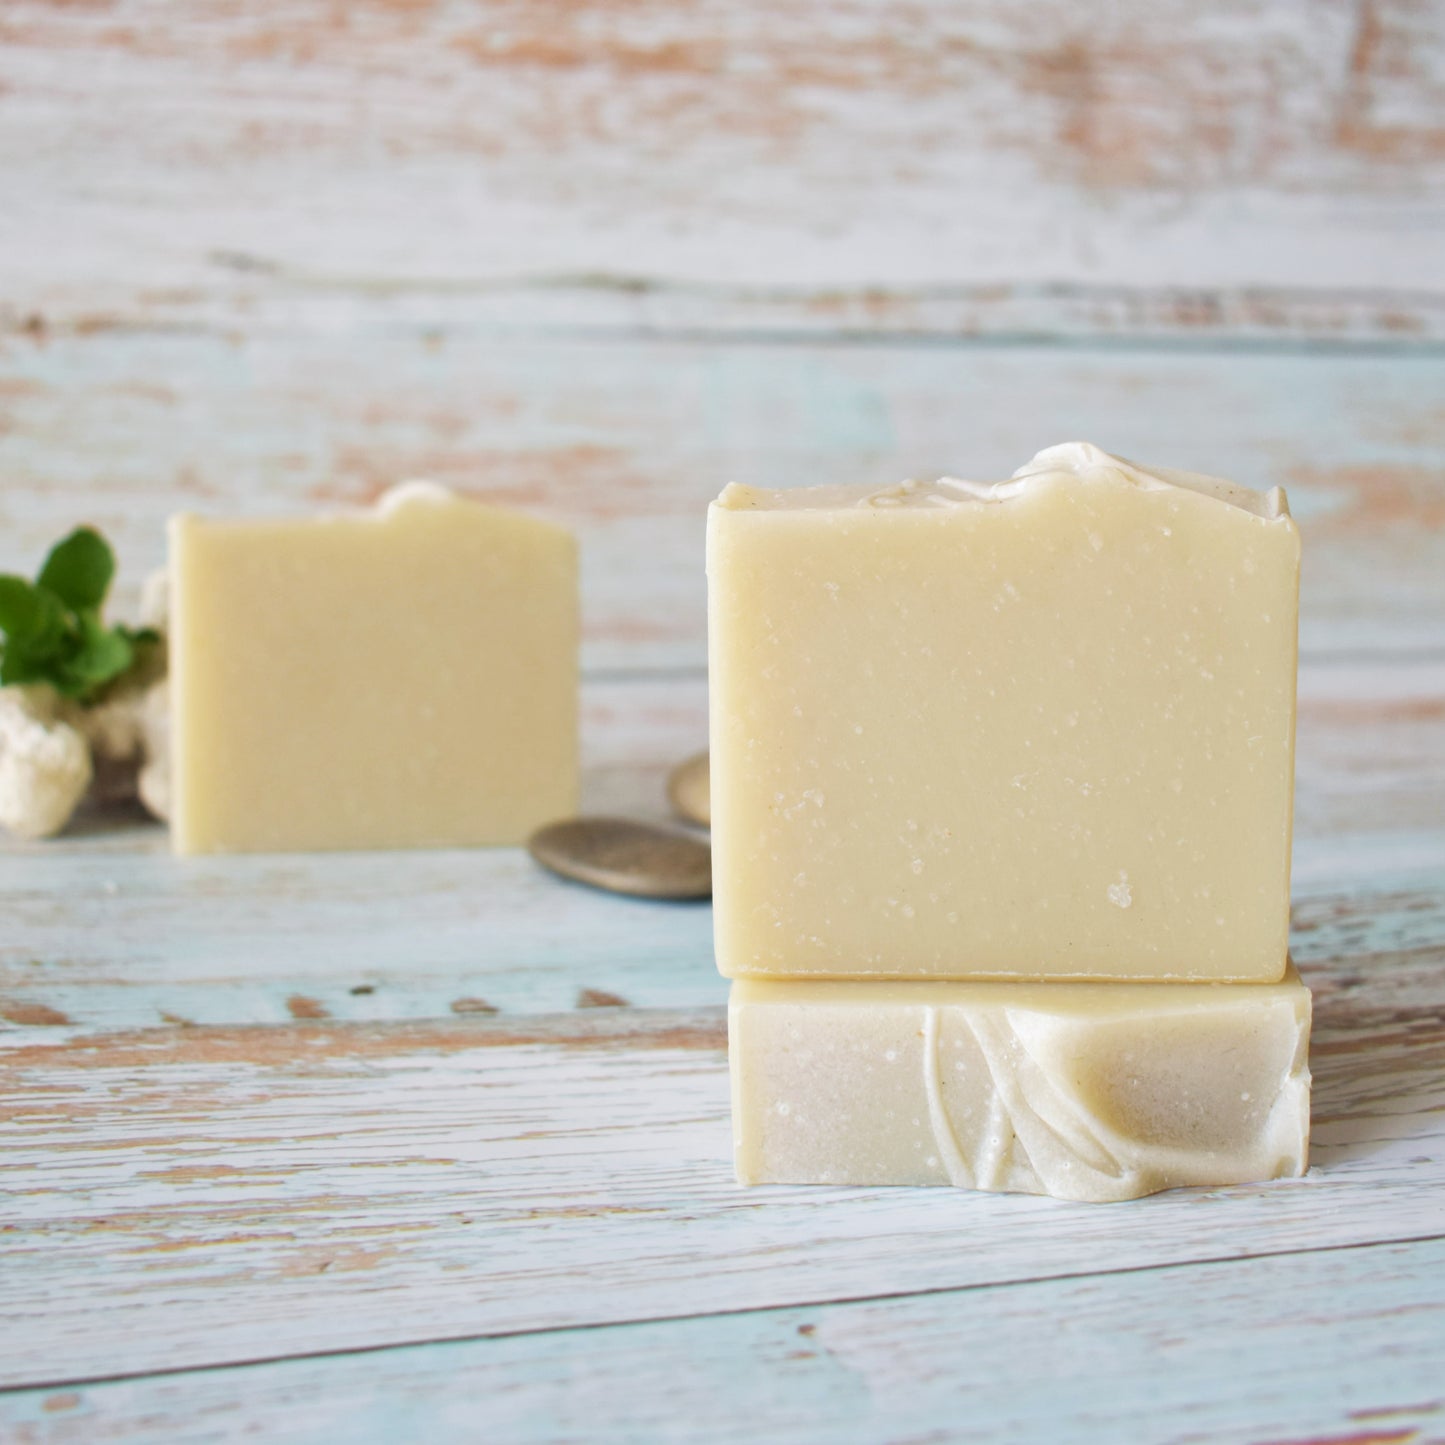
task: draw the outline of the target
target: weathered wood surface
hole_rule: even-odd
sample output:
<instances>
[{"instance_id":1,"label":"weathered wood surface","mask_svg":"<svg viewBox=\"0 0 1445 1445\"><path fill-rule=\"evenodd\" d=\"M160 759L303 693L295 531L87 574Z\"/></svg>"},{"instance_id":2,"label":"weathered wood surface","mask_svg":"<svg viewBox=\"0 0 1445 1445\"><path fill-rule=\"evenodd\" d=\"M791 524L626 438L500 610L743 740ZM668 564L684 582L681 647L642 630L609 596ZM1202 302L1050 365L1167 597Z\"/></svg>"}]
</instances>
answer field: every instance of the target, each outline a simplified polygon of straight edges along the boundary
<instances>
[{"instance_id":1,"label":"weathered wood surface","mask_svg":"<svg viewBox=\"0 0 1445 1445\"><path fill-rule=\"evenodd\" d=\"M0 1379L15 1385L449 1338L780 1306L1432 1236L1445 1232L1445 839L1436 814L1444 721L1436 664L1343 662L1305 669L1294 950L1318 997L1315 1171L1305 1183L1167 1196L1118 1210L918 1190L737 1191L729 1172L721 982L711 969L707 909L614 899L549 878L513 852L172 861L157 829L141 827L7 850L0 876L15 933L0 953L0 1179L7 1333ZM661 812L664 762L695 747L703 709L699 680L589 683L590 789L618 807ZM104 1280L106 1329L95 1329L95 1281Z\"/></svg>"},{"instance_id":2,"label":"weathered wood surface","mask_svg":"<svg viewBox=\"0 0 1445 1445\"><path fill-rule=\"evenodd\" d=\"M463 1441L503 1439L736 1442L775 1439L851 1442L995 1439L1181 1445L1310 1440L1320 1445L1422 1445L1445 1438L1445 1401L1419 1385L1439 1375L1445 1308L1436 1280L1445 1269L1445 1245L1437 1240L1032 1283L697 1319L464 1342L87 1386L38 1389L0 1399L0 1425L16 1445L110 1445L122 1441L212 1442L238 1438L241 1420L265 1441Z\"/></svg>"},{"instance_id":3,"label":"weathered wood surface","mask_svg":"<svg viewBox=\"0 0 1445 1445\"><path fill-rule=\"evenodd\" d=\"M443 309L474 290L501 320L567 324L770 325L895 329L1427 336L1445 335L1438 233L1445 193L1445 11L1418 0L1249 0L1007 5L751 0L733 6L500 0L458 7L435 0L286 0L257 7L212 0L172 8L131 0L72 5L10 0L0 18L0 264L12 326L190 320L326 299L340 291L400 294Z\"/></svg>"},{"instance_id":4,"label":"weathered wood surface","mask_svg":"<svg viewBox=\"0 0 1445 1445\"><path fill-rule=\"evenodd\" d=\"M560 1416L533 1433L566 1437L568 1403L546 1383L568 1367L573 1330L676 1315L709 1338L727 1338L718 1311L848 1307L839 1301L938 1288L1000 1292L1082 1272L1111 1300L1121 1271L1442 1236L1445 1039L1445 717L1438 366L1426 357L1169 355L1143 352L527 343L449 336L429 371L425 341L402 332L362 347L305 328L265 341L113 334L10 341L5 358L25 376L6 396L3 560L28 561L84 506L119 537L132 572L157 559L158 521L175 499L228 511L364 498L393 476L420 470L569 517L583 530L593 624L585 705L588 806L662 817L665 768L702 742L700 507L728 474L776 480L958 469L946 457L968 453L999 472L1054 418L1111 418L1133 450L1289 483L1307 538L1293 947L1318 996L1316 1171L1303 1183L1165 1196L1120 1210L894 1190L738 1192L729 1175L720 982L712 971L707 909L611 899L543 877L517 852L173 861L158 828L93 819L72 839L0 852L0 1280L0 1381L58 1388L10 1402L12 1429L91 1430L44 1405L99 1377L496 1333L502 1374L524 1349ZM1350 1396L1349 1408L1419 1407L1438 1396L1418 1362L1415 1313L1380 1330L1399 1373L1358 1366L1381 1395ZM211 1376L168 1383L171 1436L201 1438ZM410 1398L415 1365L377 1366L378 1390ZM757 1385L759 1407L801 1399L788 1372ZM1335 1373L1303 1345L1290 1357L1320 1391ZM1101 1310L1127 1332L1132 1295ZM117 1416L114 1437L162 1432Z\"/></svg>"},{"instance_id":5,"label":"weathered wood surface","mask_svg":"<svg viewBox=\"0 0 1445 1445\"><path fill-rule=\"evenodd\" d=\"M723 1010L577 1010L566 1016L370 1025L329 1023L140 1030L62 1045L12 1046L5 1059L5 1384L71 1380L450 1338L754 1309L1439 1236L1445 1229L1445 986L1437 947L1306 968L1318 995L1314 1168L1305 1182L1166 1194L1124 1209L936 1190L737 1188L730 1172Z\"/></svg>"},{"instance_id":6,"label":"weathered wood surface","mask_svg":"<svg viewBox=\"0 0 1445 1445\"><path fill-rule=\"evenodd\" d=\"M0 1045L33 1042L37 1026L51 1039L160 1025L263 1023L315 1016L363 1022L434 1018L489 1007L521 1014L567 1011L585 991L617 995L639 1007L667 1009L722 1004L726 988L712 968L710 913L698 905L658 906L559 883L516 851L171 859L164 831L144 821L91 818L68 837L40 846L0 840L0 1003ZM1305 964L1347 958L1362 926L1373 954L1407 953L1445 938L1445 832L1445 669L1432 663L1307 665L1302 679L1294 882L1297 957ZM706 734L704 682L682 679L593 680L583 689L587 755L583 803L590 811L663 818L667 759L685 756Z\"/></svg>"},{"instance_id":7,"label":"weathered wood surface","mask_svg":"<svg viewBox=\"0 0 1445 1445\"><path fill-rule=\"evenodd\" d=\"M1125 454L1288 489L1306 539L1302 641L1305 656L1445 654L1445 400L1445 361L1436 356L1176 354L1143 349L1078 352L1062 347L869 346L507 340L467 330L461 315L435 336L359 314L349 324L221 333L118 332L0 340L0 567L34 568L46 545L83 514L115 538L127 570L121 605L164 556L163 519L180 506L214 513L292 511L368 500L401 477L428 475L477 495L549 513L579 528L582 541L586 665L592 670L702 668L705 658L701 517L707 501L732 479L766 486L942 475L1002 478L1048 442L1084 437ZM1418 685L1397 677L1386 693Z\"/></svg>"},{"instance_id":8,"label":"weathered wood surface","mask_svg":"<svg viewBox=\"0 0 1445 1445\"><path fill-rule=\"evenodd\" d=\"M1396 1442L1445 1440L1445 464L1445 8L1416 0L997 5L889 4L364 0L362 4L10 0L0 11L0 565L28 568L80 516L116 538L128 608L174 508L257 513L361 502L419 473L574 524L584 546L586 806L662 818L665 769L704 742L702 506L724 484L1004 475L1046 442L1084 436L1124 453L1287 487L1305 537L1293 951L1317 996L1315 1166L1303 1182L1165 1195L1112 1209L937 1191L737 1189L730 1178L722 999L706 907L611 899L544 876L518 852L173 860L153 824L95 817L54 845L0 844L0 1386L0 1441L765 1438Z\"/></svg>"}]
</instances>

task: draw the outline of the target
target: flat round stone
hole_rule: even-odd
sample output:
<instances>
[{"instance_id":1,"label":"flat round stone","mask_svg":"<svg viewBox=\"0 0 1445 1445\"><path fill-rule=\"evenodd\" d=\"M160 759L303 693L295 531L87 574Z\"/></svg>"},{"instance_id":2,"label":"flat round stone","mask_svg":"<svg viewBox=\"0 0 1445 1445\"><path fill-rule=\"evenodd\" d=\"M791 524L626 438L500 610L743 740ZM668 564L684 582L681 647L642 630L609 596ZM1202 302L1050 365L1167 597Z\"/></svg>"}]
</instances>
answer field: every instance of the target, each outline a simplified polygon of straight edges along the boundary
<instances>
[{"instance_id":1,"label":"flat round stone","mask_svg":"<svg viewBox=\"0 0 1445 1445\"><path fill-rule=\"evenodd\" d=\"M689 758L674 769L668 779L667 796L675 812L684 819L704 827L710 827L710 789L709 756L706 751Z\"/></svg>"},{"instance_id":2,"label":"flat round stone","mask_svg":"<svg viewBox=\"0 0 1445 1445\"><path fill-rule=\"evenodd\" d=\"M679 900L711 897L711 852L707 842L667 828L632 820L603 817L581 818L550 824L535 832L527 844L532 857L543 867L566 878L610 891L641 897Z\"/></svg>"}]
</instances>

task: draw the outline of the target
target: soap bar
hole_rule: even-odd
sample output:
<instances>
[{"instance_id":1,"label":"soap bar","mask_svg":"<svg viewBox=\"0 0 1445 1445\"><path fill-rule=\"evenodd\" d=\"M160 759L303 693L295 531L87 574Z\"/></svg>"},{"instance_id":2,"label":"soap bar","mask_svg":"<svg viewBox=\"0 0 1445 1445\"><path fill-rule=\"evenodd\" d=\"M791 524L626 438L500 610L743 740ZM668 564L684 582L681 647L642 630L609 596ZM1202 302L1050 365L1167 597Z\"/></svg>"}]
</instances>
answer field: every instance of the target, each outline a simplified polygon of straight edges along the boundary
<instances>
[{"instance_id":1,"label":"soap bar","mask_svg":"<svg viewBox=\"0 0 1445 1445\"><path fill-rule=\"evenodd\" d=\"M1292 805L1299 543L1282 491L1260 495L1223 481L1128 463L1081 443L1046 450L1005 484L937 483L767 491L731 485L710 508L708 541L712 807L716 955L723 975L1279 980L1286 964Z\"/></svg>"},{"instance_id":2,"label":"soap bar","mask_svg":"<svg viewBox=\"0 0 1445 1445\"><path fill-rule=\"evenodd\" d=\"M1305 1169L1309 1127L1309 994L1292 968L1275 984L1190 984L736 980L731 989L729 1027L736 1170L741 1183L936 1185L1036 1193L1084 1201L1122 1200L1177 1186L1231 1184L1300 1175Z\"/></svg>"},{"instance_id":3,"label":"soap bar","mask_svg":"<svg viewBox=\"0 0 1445 1445\"><path fill-rule=\"evenodd\" d=\"M460 498L430 483L410 483L391 491L370 511L287 520L173 519L170 534L173 611L171 653L174 792L171 837L181 853L520 844L536 826L576 811L578 788L578 590L575 540L556 525Z\"/></svg>"}]
</instances>

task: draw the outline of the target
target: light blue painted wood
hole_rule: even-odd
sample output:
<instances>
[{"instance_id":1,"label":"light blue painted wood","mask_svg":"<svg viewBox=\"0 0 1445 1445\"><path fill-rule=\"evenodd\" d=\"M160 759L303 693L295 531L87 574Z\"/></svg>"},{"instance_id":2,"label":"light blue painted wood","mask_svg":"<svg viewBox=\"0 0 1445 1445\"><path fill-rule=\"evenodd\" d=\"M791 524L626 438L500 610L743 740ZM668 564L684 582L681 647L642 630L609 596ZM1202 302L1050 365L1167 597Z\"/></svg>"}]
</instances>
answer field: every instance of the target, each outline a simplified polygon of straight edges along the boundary
<instances>
[{"instance_id":1,"label":"light blue painted wood","mask_svg":"<svg viewBox=\"0 0 1445 1445\"><path fill-rule=\"evenodd\" d=\"M0 933L0 1050L64 1026L20 1021L37 1005L87 1031L155 1026L170 1021L227 1025L288 1021L296 1010L359 1021L435 1018L481 1002L511 1015L570 1010L584 990L607 992L649 1009L720 1004L726 994L712 966L710 913L706 906L645 903L599 893L543 874L518 850L174 860L161 828L93 819L75 835L35 845L0 841L0 908L10 927ZM1294 883L1297 956L1303 965L1349 955L1388 955L1441 942L1445 843L1445 666L1425 661L1308 663L1302 677ZM696 750L706 733L705 683L699 677L594 679L584 687L585 753L584 805L587 810L662 817L667 763Z\"/></svg>"},{"instance_id":2,"label":"light blue painted wood","mask_svg":"<svg viewBox=\"0 0 1445 1445\"><path fill-rule=\"evenodd\" d=\"M470 326L461 310L437 342L362 306L337 330L311 324L216 335L96 334L7 347L0 564L28 562L82 511L116 532L132 579L159 555L159 520L177 501L217 511L289 510L358 497L416 470L569 518L583 530L587 569L589 806L660 812L663 768L702 742L700 507L725 479L794 482L948 471L999 474L1045 440L1076 432L1140 455L1289 485L1307 535L1294 943L1318 997L1315 1172L1296 1184L1172 1195L1115 1210L924 1191L739 1191L730 1178L720 1006L705 909L661 909L562 887L514 853L171 861L158 834L100 832L0 855L0 1290L0 1363L16 1384L471 1334L554 1329L1086 1273L1094 1299L1126 1286L1117 1271L1440 1234L1445 1183L1441 883L1445 868L1440 615L1443 607L1438 359L951 348L511 342ZM585 1339L547 1366L505 1354L489 1398L584 1372ZM948 1429L970 1406L874 1365L921 1401L916 1436ZM1035 1315L1011 1316L998 1295L986 1320L1001 1355L1023 1362ZM705 1382L677 1406L726 1422L730 1392ZM1027 1386L1038 1419L1095 1398ZM830 1385L848 1407L869 1367L858 1355ZM575 1009L583 987L621 994L634 1010ZM818 1396L811 1382L796 1399L770 1385L757 1402L785 1413ZM1138 1351L1117 1390L1151 1398ZM502 1008L494 1020L450 1013L463 998ZM1261 1361L1277 1336L1245 1308ZM1247 1348L1205 1362L1232 1379ZM576 1429L536 1406L538 1431ZM682 667L691 677L610 673Z\"/></svg>"},{"instance_id":3,"label":"light blue painted wood","mask_svg":"<svg viewBox=\"0 0 1445 1445\"><path fill-rule=\"evenodd\" d=\"M0 1193L4 1198L0 1383L83 1378L288 1354L855 1298L1445 1234L1445 971L1440 943L1392 955L1343 954L1307 970L1317 995L1313 1169L1303 1181L1172 1193L1114 1208L926 1189L739 1189L732 1178L722 1011L586 1010L554 1018L150 1030L47 1043L42 1029L0 1058ZM96 1329L96 1291L104 1297L106 1328Z\"/></svg>"},{"instance_id":4,"label":"light blue painted wood","mask_svg":"<svg viewBox=\"0 0 1445 1445\"><path fill-rule=\"evenodd\" d=\"M858 1442L933 1440L1150 1445L1309 1440L1394 1445L1445 1439L1445 1241L1431 1241L830 1305L407 1348L0 1395L0 1434L28 1445L138 1445L144 1441L191 1445L253 1437L271 1442L370 1445L490 1440L532 1445L555 1441Z\"/></svg>"},{"instance_id":5,"label":"light blue painted wood","mask_svg":"<svg viewBox=\"0 0 1445 1445\"><path fill-rule=\"evenodd\" d=\"M486 1004L510 1016L570 1011L586 990L611 993L640 1008L680 1008L723 1004L727 991L713 964L710 907L640 902L566 883L540 870L521 850L172 860L160 829L151 828L99 851L82 840L0 857L0 902L11 928L0 944L0 1050L67 1033L61 1023L23 1023L25 1005L44 1005L83 1033L185 1023L227 1025L286 1022L299 1015L370 1021L438 1018ZM1295 956L1304 968L1350 960L1360 969L1404 951L1445 946L1445 832L1301 838L1297 846Z\"/></svg>"},{"instance_id":6,"label":"light blue painted wood","mask_svg":"<svg viewBox=\"0 0 1445 1445\"><path fill-rule=\"evenodd\" d=\"M1438 415L1445 365L1438 356L1187 354L1124 348L1082 352L1050 346L782 345L498 338L472 325L459 297L442 332L396 325L385 304L358 305L333 322L223 333L104 331L9 346L0 364L12 384L0 402L0 567L30 566L82 514L114 535L126 570L122 599L163 559L163 519L180 506L222 514L289 511L364 499L405 475L430 475L500 501L549 511L581 532L586 665L591 669L702 666L705 652L702 520L706 503L730 480L777 485L932 476L1003 477L1048 443L1082 437L1137 458L1227 475L1253 486L1286 485L1302 519L1305 543L1302 642L1306 656L1441 651L1445 595L1438 516L1445 499Z\"/></svg>"}]
</instances>

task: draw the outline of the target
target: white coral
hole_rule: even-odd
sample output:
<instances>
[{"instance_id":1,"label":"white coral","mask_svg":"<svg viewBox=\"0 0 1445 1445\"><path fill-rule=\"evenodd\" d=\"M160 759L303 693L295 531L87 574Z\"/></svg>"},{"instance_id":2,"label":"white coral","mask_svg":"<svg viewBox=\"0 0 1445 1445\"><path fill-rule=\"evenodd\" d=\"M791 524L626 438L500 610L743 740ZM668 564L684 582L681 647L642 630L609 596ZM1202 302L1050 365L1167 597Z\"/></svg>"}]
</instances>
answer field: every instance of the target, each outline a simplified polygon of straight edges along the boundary
<instances>
[{"instance_id":1,"label":"white coral","mask_svg":"<svg viewBox=\"0 0 1445 1445\"><path fill-rule=\"evenodd\" d=\"M91 750L83 733L63 717L61 699L48 685L0 687L0 825L22 838L48 837L62 830L92 782Z\"/></svg>"},{"instance_id":2,"label":"white coral","mask_svg":"<svg viewBox=\"0 0 1445 1445\"><path fill-rule=\"evenodd\" d=\"M148 689L143 697L140 717L144 760L138 778L138 791L141 802L156 818L169 821L171 810L171 735L168 679L163 677Z\"/></svg>"},{"instance_id":3,"label":"white coral","mask_svg":"<svg viewBox=\"0 0 1445 1445\"><path fill-rule=\"evenodd\" d=\"M89 793L100 804L128 801L138 797L150 813L164 821L169 815L169 689L164 672L157 677L153 669L127 680L92 707L69 706L68 721L86 737L93 757L94 779Z\"/></svg>"}]
</instances>

